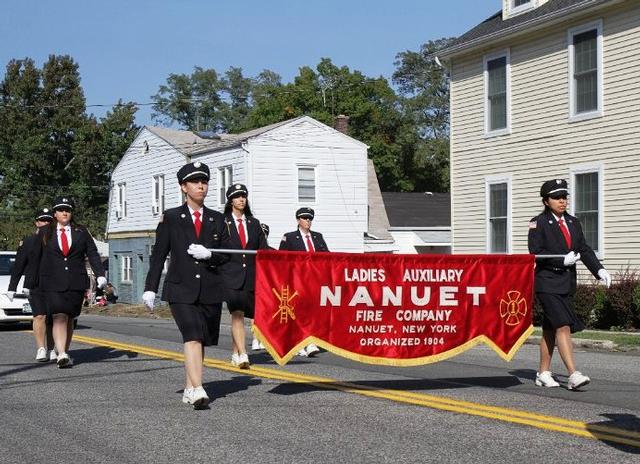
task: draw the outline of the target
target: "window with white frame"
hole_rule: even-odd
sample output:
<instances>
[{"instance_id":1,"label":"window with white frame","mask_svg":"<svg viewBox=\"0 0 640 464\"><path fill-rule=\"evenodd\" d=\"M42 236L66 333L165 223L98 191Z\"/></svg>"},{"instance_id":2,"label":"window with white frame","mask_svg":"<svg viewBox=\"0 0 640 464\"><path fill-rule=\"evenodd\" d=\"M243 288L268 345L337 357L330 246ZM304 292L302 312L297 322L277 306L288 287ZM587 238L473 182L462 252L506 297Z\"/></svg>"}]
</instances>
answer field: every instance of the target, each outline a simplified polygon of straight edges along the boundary
<instances>
[{"instance_id":1,"label":"window with white frame","mask_svg":"<svg viewBox=\"0 0 640 464\"><path fill-rule=\"evenodd\" d=\"M602 253L602 245L601 241L602 235L602 166L588 166L586 167L576 168L572 169L572 193L570 197L572 205L571 209L573 213L580 221L583 231L586 243L597 253Z\"/></svg>"},{"instance_id":2,"label":"window with white frame","mask_svg":"<svg viewBox=\"0 0 640 464\"><path fill-rule=\"evenodd\" d=\"M602 20L575 28L569 30L569 81L570 120L578 120L601 116L603 112L603 66L602 43Z\"/></svg>"},{"instance_id":3,"label":"window with white frame","mask_svg":"<svg viewBox=\"0 0 640 464\"><path fill-rule=\"evenodd\" d=\"M218 179L219 201L220 206L226 204L226 192L233 182L233 175L232 166L226 166L218 169L218 174L217 181Z\"/></svg>"},{"instance_id":4,"label":"window with white frame","mask_svg":"<svg viewBox=\"0 0 640 464\"><path fill-rule=\"evenodd\" d=\"M316 166L298 166L298 203L314 203L316 200Z\"/></svg>"},{"instance_id":5,"label":"window with white frame","mask_svg":"<svg viewBox=\"0 0 640 464\"><path fill-rule=\"evenodd\" d=\"M164 182L165 178L164 175L157 175L152 177L152 213L154 216L160 214L165 208L165 199Z\"/></svg>"},{"instance_id":6,"label":"window with white frame","mask_svg":"<svg viewBox=\"0 0 640 464\"><path fill-rule=\"evenodd\" d=\"M487 223L487 251L490 253L509 253L511 248L510 241L510 180L504 178L500 179L487 179L486 183Z\"/></svg>"},{"instance_id":7,"label":"window with white frame","mask_svg":"<svg viewBox=\"0 0 640 464\"><path fill-rule=\"evenodd\" d=\"M117 197L116 206L116 218L119 219L125 218L127 214L126 188L126 183L119 183L116 187L116 193Z\"/></svg>"},{"instance_id":8,"label":"window with white frame","mask_svg":"<svg viewBox=\"0 0 640 464\"><path fill-rule=\"evenodd\" d=\"M510 53L508 50L503 52L486 56L484 60L485 104L485 132L488 136L507 134L510 129Z\"/></svg>"},{"instance_id":9,"label":"window with white frame","mask_svg":"<svg viewBox=\"0 0 640 464\"><path fill-rule=\"evenodd\" d=\"M121 282L132 282L132 260L131 256L122 256L121 263Z\"/></svg>"},{"instance_id":10,"label":"window with white frame","mask_svg":"<svg viewBox=\"0 0 640 464\"><path fill-rule=\"evenodd\" d=\"M508 0L508 16L514 16L523 13L532 9L537 5L537 0Z\"/></svg>"}]
</instances>

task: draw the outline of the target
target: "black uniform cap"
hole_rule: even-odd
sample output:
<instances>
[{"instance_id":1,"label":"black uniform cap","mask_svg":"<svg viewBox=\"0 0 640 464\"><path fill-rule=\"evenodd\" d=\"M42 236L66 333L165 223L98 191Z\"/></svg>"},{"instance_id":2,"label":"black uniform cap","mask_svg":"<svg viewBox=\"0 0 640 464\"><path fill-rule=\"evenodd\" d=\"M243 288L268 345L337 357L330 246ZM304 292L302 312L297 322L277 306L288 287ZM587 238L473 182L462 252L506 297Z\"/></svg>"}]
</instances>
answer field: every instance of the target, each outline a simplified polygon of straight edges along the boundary
<instances>
[{"instance_id":1,"label":"black uniform cap","mask_svg":"<svg viewBox=\"0 0 640 464\"><path fill-rule=\"evenodd\" d=\"M300 207L296 212L296 219L302 218L313 219L314 219L314 211L312 208L306 207Z\"/></svg>"},{"instance_id":2,"label":"black uniform cap","mask_svg":"<svg viewBox=\"0 0 640 464\"><path fill-rule=\"evenodd\" d=\"M178 182L182 184L188 181L193 181L199 179L205 179L208 181L210 178L210 172L209 167L205 164L197 161L185 165L181 167L177 174Z\"/></svg>"},{"instance_id":3,"label":"black uniform cap","mask_svg":"<svg viewBox=\"0 0 640 464\"><path fill-rule=\"evenodd\" d=\"M226 198L229 200L237 196L242 196L240 195L248 196L248 191L247 187L243 184L234 184L227 189L226 194Z\"/></svg>"},{"instance_id":4,"label":"black uniform cap","mask_svg":"<svg viewBox=\"0 0 640 464\"><path fill-rule=\"evenodd\" d=\"M562 197L566 197L568 194L568 188L566 180L562 179L555 179L544 182L541 188L540 193L541 197L545 198L550 197L556 199Z\"/></svg>"},{"instance_id":5,"label":"black uniform cap","mask_svg":"<svg viewBox=\"0 0 640 464\"><path fill-rule=\"evenodd\" d=\"M40 221L53 221L54 217L53 218L52 211L48 208L39 209L36 215L35 220Z\"/></svg>"},{"instance_id":6,"label":"black uniform cap","mask_svg":"<svg viewBox=\"0 0 640 464\"><path fill-rule=\"evenodd\" d=\"M66 196L55 197L53 204L53 211L55 211L62 208L68 208L72 210L76 207L74 202L70 197Z\"/></svg>"}]
</instances>

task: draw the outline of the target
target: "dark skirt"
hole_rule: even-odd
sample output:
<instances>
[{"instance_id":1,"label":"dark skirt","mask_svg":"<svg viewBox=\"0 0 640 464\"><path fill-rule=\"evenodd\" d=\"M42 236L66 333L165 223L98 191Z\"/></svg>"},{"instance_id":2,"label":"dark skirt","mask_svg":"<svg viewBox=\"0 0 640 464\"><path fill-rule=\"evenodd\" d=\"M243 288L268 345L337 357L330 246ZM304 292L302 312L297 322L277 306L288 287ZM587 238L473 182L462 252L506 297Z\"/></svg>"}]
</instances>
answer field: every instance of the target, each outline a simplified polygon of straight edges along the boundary
<instances>
[{"instance_id":1,"label":"dark skirt","mask_svg":"<svg viewBox=\"0 0 640 464\"><path fill-rule=\"evenodd\" d=\"M254 319L255 301L255 290L248 290L244 287L241 289L231 289L227 288L225 292L225 300L227 304L227 307L230 313L237 311L244 311L244 317Z\"/></svg>"},{"instance_id":2,"label":"dark skirt","mask_svg":"<svg viewBox=\"0 0 640 464\"><path fill-rule=\"evenodd\" d=\"M217 345L219 337L221 310L221 304L192 304L170 303L170 307L172 315L182 335L184 343L191 341L199 341L205 346Z\"/></svg>"},{"instance_id":3,"label":"dark skirt","mask_svg":"<svg viewBox=\"0 0 640 464\"><path fill-rule=\"evenodd\" d=\"M45 297L43 293L37 289L31 289L30 294L28 299L34 316L38 316L47 315L48 311L47 305Z\"/></svg>"},{"instance_id":4,"label":"dark skirt","mask_svg":"<svg viewBox=\"0 0 640 464\"><path fill-rule=\"evenodd\" d=\"M80 315L85 292L81 290L69 290L64 292L48 291L41 292L44 296L49 314L66 314L70 317L76 318Z\"/></svg>"},{"instance_id":5,"label":"dark skirt","mask_svg":"<svg viewBox=\"0 0 640 464\"><path fill-rule=\"evenodd\" d=\"M572 295L563 295L544 293L536 293L538 300L542 306L543 310L543 322L542 327L546 330L554 330L564 326L569 326L571 333L582 331L585 327L576 314L574 308L574 300Z\"/></svg>"}]
</instances>

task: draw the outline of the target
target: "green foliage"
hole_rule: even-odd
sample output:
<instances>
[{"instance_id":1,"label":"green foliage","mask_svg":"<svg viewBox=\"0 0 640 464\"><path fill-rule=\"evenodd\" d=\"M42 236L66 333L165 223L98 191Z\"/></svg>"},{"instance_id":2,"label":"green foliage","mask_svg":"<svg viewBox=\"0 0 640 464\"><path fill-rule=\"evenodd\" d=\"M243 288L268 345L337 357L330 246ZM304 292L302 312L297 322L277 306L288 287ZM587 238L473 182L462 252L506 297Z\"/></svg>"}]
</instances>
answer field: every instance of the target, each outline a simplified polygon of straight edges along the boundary
<instances>
[{"instance_id":1,"label":"green foliage","mask_svg":"<svg viewBox=\"0 0 640 464\"><path fill-rule=\"evenodd\" d=\"M78 66L71 57L51 55L40 70L31 59L13 60L8 63L4 79L0 86L0 248L15 249L18 240L32 228L33 216L37 209L50 205L55 196L63 193L73 196L77 205L76 220L88 225L94 234L101 236L105 226L110 174L139 129L134 124L135 105L127 104L118 105L99 122L87 115Z\"/></svg>"}]
</instances>

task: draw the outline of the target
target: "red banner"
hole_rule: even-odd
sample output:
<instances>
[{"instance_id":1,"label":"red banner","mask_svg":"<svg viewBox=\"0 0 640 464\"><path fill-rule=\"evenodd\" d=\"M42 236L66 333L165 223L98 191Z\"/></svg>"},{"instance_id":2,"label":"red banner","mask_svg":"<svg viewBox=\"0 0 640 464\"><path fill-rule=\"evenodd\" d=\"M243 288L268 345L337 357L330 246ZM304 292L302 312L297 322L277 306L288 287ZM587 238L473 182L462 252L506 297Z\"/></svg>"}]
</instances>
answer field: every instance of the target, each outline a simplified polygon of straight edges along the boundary
<instances>
[{"instance_id":1,"label":"red banner","mask_svg":"<svg viewBox=\"0 0 640 464\"><path fill-rule=\"evenodd\" d=\"M456 355L481 342L491 346L504 360L510 360L532 331L534 255L413 255L322 253L260 251L257 256L256 307L253 331L279 365L285 364L303 347L311 342L338 355L365 363L404 366L418 365L439 361Z\"/></svg>"}]
</instances>

